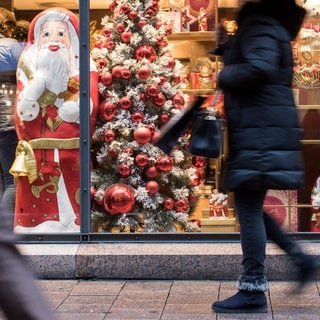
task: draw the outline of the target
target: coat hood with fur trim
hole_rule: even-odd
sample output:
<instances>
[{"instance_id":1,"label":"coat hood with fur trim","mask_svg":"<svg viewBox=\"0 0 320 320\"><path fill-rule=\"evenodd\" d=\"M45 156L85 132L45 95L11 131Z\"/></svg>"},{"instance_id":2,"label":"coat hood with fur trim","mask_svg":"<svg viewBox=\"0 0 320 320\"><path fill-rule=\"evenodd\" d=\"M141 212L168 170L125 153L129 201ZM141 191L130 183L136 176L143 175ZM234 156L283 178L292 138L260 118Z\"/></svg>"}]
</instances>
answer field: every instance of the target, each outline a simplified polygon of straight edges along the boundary
<instances>
[{"instance_id":1,"label":"coat hood with fur trim","mask_svg":"<svg viewBox=\"0 0 320 320\"><path fill-rule=\"evenodd\" d=\"M268 15L276 20L287 30L290 35L292 40L297 36L306 14L306 10L296 4L294 0L262 0L261 3L249 2L242 7L238 15L237 20L238 25L241 26L241 24L245 22L245 20L253 15L259 14Z\"/></svg>"}]
</instances>

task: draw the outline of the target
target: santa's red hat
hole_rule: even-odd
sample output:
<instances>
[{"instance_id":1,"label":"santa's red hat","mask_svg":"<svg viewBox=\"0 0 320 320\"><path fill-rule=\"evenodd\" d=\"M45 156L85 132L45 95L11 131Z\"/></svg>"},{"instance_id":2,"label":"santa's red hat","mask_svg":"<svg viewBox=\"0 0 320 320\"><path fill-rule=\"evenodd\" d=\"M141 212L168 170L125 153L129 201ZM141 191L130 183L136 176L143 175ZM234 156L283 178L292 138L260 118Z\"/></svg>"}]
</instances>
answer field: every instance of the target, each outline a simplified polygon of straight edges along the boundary
<instances>
[{"instance_id":1,"label":"santa's red hat","mask_svg":"<svg viewBox=\"0 0 320 320\"><path fill-rule=\"evenodd\" d=\"M36 16L34 18L31 22L29 29L28 36L28 44L31 45L36 41L38 41L37 37L39 34L40 28L43 23L47 21L62 21L68 24L72 32L74 29L74 34L70 34L71 42L75 36L79 42L80 29L79 28L79 20L76 14L64 8L57 7L53 7L45 10L40 13Z\"/></svg>"}]
</instances>

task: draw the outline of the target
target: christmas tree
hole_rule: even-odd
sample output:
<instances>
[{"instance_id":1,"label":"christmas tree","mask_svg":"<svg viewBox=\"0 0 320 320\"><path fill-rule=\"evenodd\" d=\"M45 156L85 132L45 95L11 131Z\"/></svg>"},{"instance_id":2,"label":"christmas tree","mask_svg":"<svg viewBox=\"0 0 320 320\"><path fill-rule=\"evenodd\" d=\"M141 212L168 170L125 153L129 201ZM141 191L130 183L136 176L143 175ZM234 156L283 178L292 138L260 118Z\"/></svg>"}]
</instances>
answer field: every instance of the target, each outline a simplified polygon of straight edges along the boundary
<instances>
[{"instance_id":1,"label":"christmas tree","mask_svg":"<svg viewBox=\"0 0 320 320\"><path fill-rule=\"evenodd\" d=\"M93 165L91 177L92 219L94 225L99 225L99 230L110 232L157 232L192 231L198 230L198 224L192 220L192 213L195 207L197 196L197 190L206 162L205 158L191 156L186 150L187 138L181 137L173 151L168 155L150 142L159 129L184 107L187 102L187 96L183 94L182 63L172 56L172 47L168 44L167 37L172 33L170 24L165 21L159 9L158 0L113 0L109 8L111 14L107 14L101 21L102 29L95 37L95 42L91 55L96 64L100 77L99 86L100 98L99 117L92 139L92 151Z\"/></svg>"}]
</instances>

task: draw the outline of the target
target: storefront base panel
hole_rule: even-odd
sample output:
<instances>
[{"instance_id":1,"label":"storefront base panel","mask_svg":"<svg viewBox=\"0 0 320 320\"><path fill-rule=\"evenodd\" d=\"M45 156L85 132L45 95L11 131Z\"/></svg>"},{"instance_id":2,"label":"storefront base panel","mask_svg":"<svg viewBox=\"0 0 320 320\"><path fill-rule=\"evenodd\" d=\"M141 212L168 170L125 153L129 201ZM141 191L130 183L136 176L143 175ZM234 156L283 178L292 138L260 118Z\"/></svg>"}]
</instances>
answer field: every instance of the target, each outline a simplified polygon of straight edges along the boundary
<instances>
[{"instance_id":1,"label":"storefront base panel","mask_svg":"<svg viewBox=\"0 0 320 320\"><path fill-rule=\"evenodd\" d=\"M148 279L193 280L236 280L241 272L241 250L240 243L101 243L91 244L19 244L18 247L26 259L37 278L44 279ZM279 280L284 281L296 279L296 271L289 258L271 242L267 244L266 275L269 280ZM303 241L302 246L312 255L320 255L320 243L316 242ZM320 273L318 273L314 280L320 280Z\"/></svg>"}]
</instances>

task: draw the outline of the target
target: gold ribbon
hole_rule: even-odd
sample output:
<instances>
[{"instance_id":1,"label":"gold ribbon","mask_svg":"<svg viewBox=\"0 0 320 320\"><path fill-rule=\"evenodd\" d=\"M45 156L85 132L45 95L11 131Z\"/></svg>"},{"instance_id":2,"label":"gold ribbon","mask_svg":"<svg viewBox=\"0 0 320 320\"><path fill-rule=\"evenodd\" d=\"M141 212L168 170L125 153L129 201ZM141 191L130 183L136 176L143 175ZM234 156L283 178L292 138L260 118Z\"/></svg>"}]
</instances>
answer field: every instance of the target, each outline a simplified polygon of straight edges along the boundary
<instances>
[{"instance_id":1,"label":"gold ribbon","mask_svg":"<svg viewBox=\"0 0 320 320\"><path fill-rule=\"evenodd\" d=\"M19 141L16 150L16 156L14 161L9 171L14 177L16 182L17 178L21 176L27 176L30 184L37 179L37 169L35 157L33 150L29 143L25 141Z\"/></svg>"},{"instance_id":2,"label":"gold ribbon","mask_svg":"<svg viewBox=\"0 0 320 320\"><path fill-rule=\"evenodd\" d=\"M39 138L28 141L19 141L16 150L15 159L9 171L14 177L16 182L17 178L21 176L27 176L30 184L36 180L38 176L35 156L33 150L34 149L79 149L80 145L80 139L78 138L63 139L45 138Z\"/></svg>"}]
</instances>

